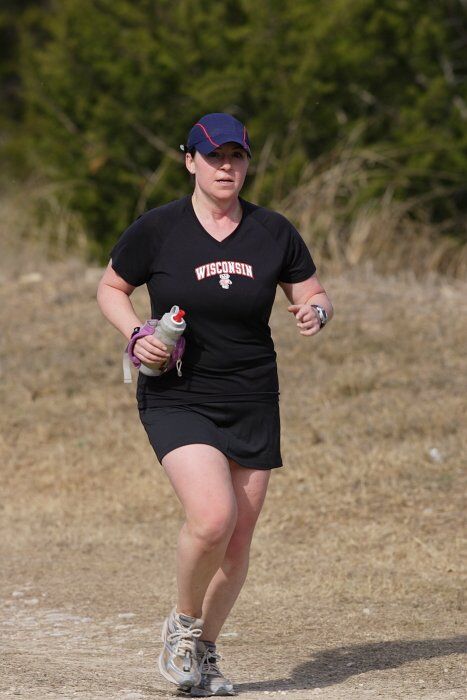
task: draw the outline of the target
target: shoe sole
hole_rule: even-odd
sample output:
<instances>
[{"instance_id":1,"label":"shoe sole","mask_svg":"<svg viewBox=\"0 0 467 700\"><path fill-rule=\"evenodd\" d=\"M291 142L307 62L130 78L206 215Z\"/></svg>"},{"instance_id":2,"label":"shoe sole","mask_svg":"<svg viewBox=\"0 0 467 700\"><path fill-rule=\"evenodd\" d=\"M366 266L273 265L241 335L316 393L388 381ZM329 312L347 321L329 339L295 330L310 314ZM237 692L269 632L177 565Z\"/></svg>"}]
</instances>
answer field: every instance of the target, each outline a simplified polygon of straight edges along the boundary
<instances>
[{"instance_id":1,"label":"shoe sole","mask_svg":"<svg viewBox=\"0 0 467 700\"><path fill-rule=\"evenodd\" d=\"M231 696L236 695L236 691L231 683L229 683L229 686L225 685L221 686L215 691L211 691L205 688L200 687L197 685L192 686L191 691L191 697L201 697L224 696Z\"/></svg>"},{"instance_id":2,"label":"shoe sole","mask_svg":"<svg viewBox=\"0 0 467 700\"><path fill-rule=\"evenodd\" d=\"M193 687L191 689L191 697L202 697L225 696L233 696L237 693L233 690L229 691L220 689L214 692L207 691Z\"/></svg>"}]
</instances>

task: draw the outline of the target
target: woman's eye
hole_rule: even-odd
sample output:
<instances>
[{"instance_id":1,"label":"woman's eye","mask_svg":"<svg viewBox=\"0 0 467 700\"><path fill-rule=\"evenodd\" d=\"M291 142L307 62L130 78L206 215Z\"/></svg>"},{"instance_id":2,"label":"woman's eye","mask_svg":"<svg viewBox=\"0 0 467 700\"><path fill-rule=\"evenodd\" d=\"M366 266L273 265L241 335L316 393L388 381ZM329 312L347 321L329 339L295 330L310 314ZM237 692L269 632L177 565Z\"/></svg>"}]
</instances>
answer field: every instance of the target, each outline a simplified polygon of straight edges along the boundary
<instances>
[{"instance_id":1,"label":"woman's eye","mask_svg":"<svg viewBox=\"0 0 467 700\"><path fill-rule=\"evenodd\" d=\"M243 160L245 156L245 155L242 151L238 151L234 152L230 155L225 155L221 153L215 152L217 151L213 151L206 156L210 159L217 160L222 160L225 156L228 160L230 158Z\"/></svg>"}]
</instances>

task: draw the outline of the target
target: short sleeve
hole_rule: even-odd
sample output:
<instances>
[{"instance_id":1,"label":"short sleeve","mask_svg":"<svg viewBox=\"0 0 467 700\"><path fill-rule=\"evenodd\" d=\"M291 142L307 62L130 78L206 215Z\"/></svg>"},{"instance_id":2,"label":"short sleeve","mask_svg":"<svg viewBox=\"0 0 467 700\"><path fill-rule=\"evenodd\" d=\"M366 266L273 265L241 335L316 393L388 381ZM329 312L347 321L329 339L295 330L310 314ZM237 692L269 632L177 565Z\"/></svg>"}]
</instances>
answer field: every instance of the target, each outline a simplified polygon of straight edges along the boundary
<instances>
[{"instance_id":1,"label":"short sleeve","mask_svg":"<svg viewBox=\"0 0 467 700\"><path fill-rule=\"evenodd\" d=\"M300 234L290 222L286 221L285 235L286 243L284 254L282 267L279 276L279 281L287 283L295 283L303 281L312 276L316 271L316 267L309 250Z\"/></svg>"},{"instance_id":2,"label":"short sleeve","mask_svg":"<svg viewBox=\"0 0 467 700\"><path fill-rule=\"evenodd\" d=\"M126 229L110 252L112 267L124 280L133 286L139 286L147 282L151 275L151 265L153 258L153 251L155 232L154 224L147 215L142 215Z\"/></svg>"}]
</instances>

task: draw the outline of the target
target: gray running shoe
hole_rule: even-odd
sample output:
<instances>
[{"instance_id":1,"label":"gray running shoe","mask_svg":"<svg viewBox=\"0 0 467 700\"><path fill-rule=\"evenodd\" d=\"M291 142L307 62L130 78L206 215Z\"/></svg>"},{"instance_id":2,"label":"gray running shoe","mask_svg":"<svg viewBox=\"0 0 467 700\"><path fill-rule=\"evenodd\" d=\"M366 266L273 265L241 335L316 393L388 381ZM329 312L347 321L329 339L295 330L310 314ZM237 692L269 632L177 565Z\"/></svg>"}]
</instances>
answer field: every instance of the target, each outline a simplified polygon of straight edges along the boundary
<instances>
[{"instance_id":1,"label":"gray running shoe","mask_svg":"<svg viewBox=\"0 0 467 700\"><path fill-rule=\"evenodd\" d=\"M170 682L178 685L180 689L188 691L193 685L197 685L202 680L196 650L196 643L202 632L203 620L179 613L178 614L175 607L164 622L161 637L164 645L158 660L160 673Z\"/></svg>"},{"instance_id":2,"label":"gray running shoe","mask_svg":"<svg viewBox=\"0 0 467 700\"><path fill-rule=\"evenodd\" d=\"M219 669L217 664L221 657L216 651L216 645L207 644L200 639L197 643L197 655L201 674L201 678L200 682L191 688L191 697L206 697L216 695L220 696L235 695L234 687L231 681L225 678Z\"/></svg>"}]
</instances>

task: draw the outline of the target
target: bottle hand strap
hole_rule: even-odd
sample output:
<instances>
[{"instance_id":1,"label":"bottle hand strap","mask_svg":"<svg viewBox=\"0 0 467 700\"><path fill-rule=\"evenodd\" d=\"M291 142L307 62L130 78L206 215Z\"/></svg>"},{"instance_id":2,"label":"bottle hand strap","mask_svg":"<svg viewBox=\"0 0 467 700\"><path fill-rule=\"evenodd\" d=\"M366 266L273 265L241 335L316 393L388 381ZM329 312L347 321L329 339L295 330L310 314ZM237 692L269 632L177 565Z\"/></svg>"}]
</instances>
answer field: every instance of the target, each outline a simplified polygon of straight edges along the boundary
<instances>
[{"instance_id":1,"label":"bottle hand strap","mask_svg":"<svg viewBox=\"0 0 467 700\"><path fill-rule=\"evenodd\" d=\"M133 335L123 353L123 367L124 383L132 383L130 361L138 370L141 365L141 361L135 356L133 351L136 341L141 338L154 334L155 329L159 321L158 319L154 319L150 324L147 320L137 333Z\"/></svg>"},{"instance_id":2,"label":"bottle hand strap","mask_svg":"<svg viewBox=\"0 0 467 700\"><path fill-rule=\"evenodd\" d=\"M154 334L155 329L159 322L159 319L152 319L151 322L147 321L140 329L130 340L123 354L123 369L124 383L132 383L131 370L130 361L138 370L141 365L141 361L134 354L134 347L137 340L146 336ZM178 377L182 376L181 368L182 364L182 358L185 350L186 342L183 334L177 341L170 356L161 370L161 375L175 367L177 371Z\"/></svg>"}]
</instances>

